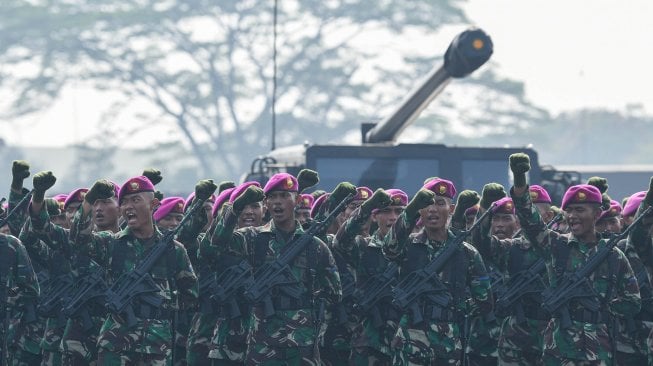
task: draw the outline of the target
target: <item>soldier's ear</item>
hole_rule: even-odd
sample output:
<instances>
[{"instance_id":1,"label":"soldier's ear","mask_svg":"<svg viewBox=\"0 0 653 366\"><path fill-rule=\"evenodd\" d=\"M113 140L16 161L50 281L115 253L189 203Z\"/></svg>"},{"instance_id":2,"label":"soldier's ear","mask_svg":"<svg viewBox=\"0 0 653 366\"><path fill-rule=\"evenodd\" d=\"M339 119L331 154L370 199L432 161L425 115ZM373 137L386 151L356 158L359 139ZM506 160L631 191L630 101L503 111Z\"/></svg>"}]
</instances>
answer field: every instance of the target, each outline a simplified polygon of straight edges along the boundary
<instances>
[{"instance_id":1,"label":"soldier's ear","mask_svg":"<svg viewBox=\"0 0 653 366\"><path fill-rule=\"evenodd\" d=\"M154 197L153 197L151 201L151 206L152 212L160 206L160 202L158 198Z\"/></svg>"},{"instance_id":2,"label":"soldier's ear","mask_svg":"<svg viewBox=\"0 0 653 366\"><path fill-rule=\"evenodd\" d=\"M455 210L456 205L455 203L451 203L449 206L449 215L453 215L453 214Z\"/></svg>"}]
</instances>

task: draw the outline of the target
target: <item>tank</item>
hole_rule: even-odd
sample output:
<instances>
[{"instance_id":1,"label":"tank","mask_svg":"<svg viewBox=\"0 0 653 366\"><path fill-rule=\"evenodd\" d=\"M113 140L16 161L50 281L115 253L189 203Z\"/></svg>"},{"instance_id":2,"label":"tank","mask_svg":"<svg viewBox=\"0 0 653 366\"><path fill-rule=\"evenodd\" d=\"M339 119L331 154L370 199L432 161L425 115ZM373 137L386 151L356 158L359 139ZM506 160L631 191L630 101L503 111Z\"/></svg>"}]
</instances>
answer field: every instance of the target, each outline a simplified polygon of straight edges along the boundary
<instances>
[{"instance_id":1,"label":"tank","mask_svg":"<svg viewBox=\"0 0 653 366\"><path fill-rule=\"evenodd\" d=\"M457 35L446 50L442 63L434 67L425 78L388 116L377 123L362 123L361 128L361 145L308 144L289 146L272 150L268 155L254 159L250 172L243 175L242 180L256 180L264 184L271 175L283 171L296 175L302 168L317 170L320 176L319 189L332 190L340 181L348 181L358 186L367 186L371 188L399 188L412 195L422 186L425 178L433 176L444 177L453 181L458 189L472 189L480 192L486 182L498 182L509 188L513 181L507 164L509 154L523 152L530 156L532 169L529 173L530 182L544 185L555 190L553 200L559 202L565 188L578 182L577 174L556 171L551 167L545 167L544 172L540 165L537 152L531 147L461 147L430 143L410 144L397 144L396 139L444 89L452 79L466 77L486 63L494 52L491 38L481 29L471 28Z\"/></svg>"}]
</instances>

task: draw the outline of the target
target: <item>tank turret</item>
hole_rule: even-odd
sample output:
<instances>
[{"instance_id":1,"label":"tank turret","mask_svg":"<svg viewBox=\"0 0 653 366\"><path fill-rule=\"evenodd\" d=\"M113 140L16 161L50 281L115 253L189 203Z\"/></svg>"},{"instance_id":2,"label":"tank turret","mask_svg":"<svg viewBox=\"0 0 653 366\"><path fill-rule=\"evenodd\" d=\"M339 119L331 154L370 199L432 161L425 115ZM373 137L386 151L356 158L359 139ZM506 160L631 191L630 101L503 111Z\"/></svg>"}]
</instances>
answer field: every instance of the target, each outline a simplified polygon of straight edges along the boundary
<instances>
[{"instance_id":1,"label":"tank turret","mask_svg":"<svg viewBox=\"0 0 653 366\"><path fill-rule=\"evenodd\" d=\"M363 143L374 143L393 142L405 127L413 121L446 86L452 78L461 78L467 76L485 63L493 53L493 45L490 37L482 29L474 28L460 33L450 44L445 54L443 64L434 68L423 82L414 90L408 96L394 112L363 134Z\"/></svg>"}]
</instances>

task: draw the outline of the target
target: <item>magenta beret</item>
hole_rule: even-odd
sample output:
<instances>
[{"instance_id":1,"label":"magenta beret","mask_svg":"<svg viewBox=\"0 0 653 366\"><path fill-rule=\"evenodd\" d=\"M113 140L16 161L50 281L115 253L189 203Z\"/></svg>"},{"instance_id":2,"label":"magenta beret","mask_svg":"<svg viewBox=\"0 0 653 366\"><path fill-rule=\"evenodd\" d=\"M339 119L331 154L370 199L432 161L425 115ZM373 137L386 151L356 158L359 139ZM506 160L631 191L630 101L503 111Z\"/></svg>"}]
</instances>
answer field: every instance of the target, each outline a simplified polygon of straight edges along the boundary
<instances>
[{"instance_id":1,"label":"magenta beret","mask_svg":"<svg viewBox=\"0 0 653 366\"><path fill-rule=\"evenodd\" d=\"M552 204L552 201L549 194L548 193L542 186L536 185L530 185L529 188L529 192L531 199L532 203L545 203Z\"/></svg>"},{"instance_id":2,"label":"magenta beret","mask_svg":"<svg viewBox=\"0 0 653 366\"><path fill-rule=\"evenodd\" d=\"M370 188L363 186L356 188L357 192L355 197L354 195L354 201L361 200L366 200L372 196L373 194L372 190Z\"/></svg>"},{"instance_id":3,"label":"magenta beret","mask_svg":"<svg viewBox=\"0 0 653 366\"><path fill-rule=\"evenodd\" d=\"M144 192L154 192L154 186L148 178L144 176L137 176L129 179L120 187L118 199L119 203L121 203L123 197L127 195L132 194Z\"/></svg>"},{"instance_id":4,"label":"magenta beret","mask_svg":"<svg viewBox=\"0 0 653 366\"><path fill-rule=\"evenodd\" d=\"M314 197L310 194L301 194L300 197L299 201L296 208L299 209L311 209L314 201Z\"/></svg>"},{"instance_id":5,"label":"magenta beret","mask_svg":"<svg viewBox=\"0 0 653 366\"><path fill-rule=\"evenodd\" d=\"M509 197L504 197L494 202L494 207L492 211L493 213L498 214L496 213L503 214L515 214L515 209L514 204L511 198Z\"/></svg>"},{"instance_id":6,"label":"magenta beret","mask_svg":"<svg viewBox=\"0 0 653 366\"><path fill-rule=\"evenodd\" d=\"M618 202L614 200L610 200L610 208L606 210L604 210L599 218L599 220L612 217L616 217L620 216L622 212L622 208L619 202Z\"/></svg>"},{"instance_id":7,"label":"magenta beret","mask_svg":"<svg viewBox=\"0 0 653 366\"><path fill-rule=\"evenodd\" d=\"M646 195L647 191L642 191L634 194L629 197L622 211L622 217L634 216L636 214L639 207L644 199Z\"/></svg>"},{"instance_id":8,"label":"magenta beret","mask_svg":"<svg viewBox=\"0 0 653 366\"><path fill-rule=\"evenodd\" d=\"M565 209L569 204L581 204L585 203L600 204L602 203L602 197L601 193L598 188L594 186L586 184L581 184L579 185L575 185L569 188L565 193L562 200L561 209Z\"/></svg>"},{"instance_id":9,"label":"magenta beret","mask_svg":"<svg viewBox=\"0 0 653 366\"><path fill-rule=\"evenodd\" d=\"M478 213L480 205L477 204L465 210L464 215L467 216L474 216Z\"/></svg>"},{"instance_id":10,"label":"magenta beret","mask_svg":"<svg viewBox=\"0 0 653 366\"><path fill-rule=\"evenodd\" d=\"M451 181L439 178L435 178L430 180L424 184L424 188L430 190L439 196L447 197L453 199L456 194L456 189L454 185Z\"/></svg>"},{"instance_id":11,"label":"magenta beret","mask_svg":"<svg viewBox=\"0 0 653 366\"><path fill-rule=\"evenodd\" d=\"M281 191L298 192L298 183L296 178L290 174L286 173L277 173L271 177L264 187L264 193L267 194L273 191Z\"/></svg>"},{"instance_id":12,"label":"magenta beret","mask_svg":"<svg viewBox=\"0 0 653 366\"><path fill-rule=\"evenodd\" d=\"M311 209L310 214L311 218L315 218L319 211L321 207L326 201L330 195L330 193L325 193L317 198L314 202Z\"/></svg>"},{"instance_id":13,"label":"magenta beret","mask_svg":"<svg viewBox=\"0 0 653 366\"><path fill-rule=\"evenodd\" d=\"M72 203L79 202L83 202L85 196L89 189L85 188L78 188L68 194L64 202L64 209L65 209Z\"/></svg>"},{"instance_id":14,"label":"magenta beret","mask_svg":"<svg viewBox=\"0 0 653 366\"><path fill-rule=\"evenodd\" d=\"M153 215L154 221L157 222L162 219L166 216L171 213L178 213L183 214L184 210L184 206L185 200L181 197L166 197L161 201L160 205L156 210Z\"/></svg>"},{"instance_id":15,"label":"magenta beret","mask_svg":"<svg viewBox=\"0 0 653 366\"><path fill-rule=\"evenodd\" d=\"M229 198L235 187L231 187L233 188L228 188L219 193L213 205L212 210L212 217L216 217L223 204L229 201Z\"/></svg>"},{"instance_id":16,"label":"magenta beret","mask_svg":"<svg viewBox=\"0 0 653 366\"><path fill-rule=\"evenodd\" d=\"M392 202L391 206L406 206L408 202L408 197L406 193L399 189L388 189L384 191L391 197Z\"/></svg>"},{"instance_id":17,"label":"magenta beret","mask_svg":"<svg viewBox=\"0 0 653 366\"><path fill-rule=\"evenodd\" d=\"M252 186L261 187L260 183L256 181L249 181L241 184L234 188L229 197L229 203L233 203L235 199L241 195L248 187Z\"/></svg>"}]
</instances>

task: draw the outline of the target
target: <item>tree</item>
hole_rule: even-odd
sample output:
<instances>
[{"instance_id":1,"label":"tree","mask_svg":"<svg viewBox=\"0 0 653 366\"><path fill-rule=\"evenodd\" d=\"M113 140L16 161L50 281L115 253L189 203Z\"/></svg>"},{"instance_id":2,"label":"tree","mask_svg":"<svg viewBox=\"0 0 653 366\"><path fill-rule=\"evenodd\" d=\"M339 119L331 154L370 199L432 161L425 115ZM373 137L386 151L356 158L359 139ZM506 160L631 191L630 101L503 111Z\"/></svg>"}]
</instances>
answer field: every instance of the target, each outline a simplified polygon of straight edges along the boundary
<instances>
[{"instance_id":1,"label":"tree","mask_svg":"<svg viewBox=\"0 0 653 366\"><path fill-rule=\"evenodd\" d=\"M18 0L0 3L0 29L4 42L0 43L0 63L8 66L0 76L0 87L14 89L16 98L6 103L2 117L9 119L43 109L55 100L64 86L75 80L119 93L115 107L108 111L102 133L111 132L112 140L92 140L110 150L135 131L172 130L191 150L204 177L235 178L252 159L269 149L273 81L272 46L273 0L232 1L184 0L158 1L110 0L32 1ZM438 60L444 49L405 55L401 67L363 63L377 52L359 46L362 36L376 31L393 37L409 31L434 35L443 25L467 22L458 0L379 1L346 0L305 0L301 1L278 1L278 81L276 91L278 146L299 143L309 138L315 142L340 140L346 131L358 128L358 122L376 117L400 100L420 76ZM486 71L483 76L463 83L476 94L476 107L456 115L470 128L477 130L487 129L500 121L506 125L527 123L528 118L543 118L544 113L524 100L522 87ZM435 114L443 129L448 112L457 108L450 93L442 97ZM111 123L120 119L134 121L132 130L111 130ZM125 115L131 104L144 102L149 106L145 113ZM372 74L376 82L369 82L365 74ZM512 108L517 105L522 109L517 115Z\"/></svg>"}]
</instances>

